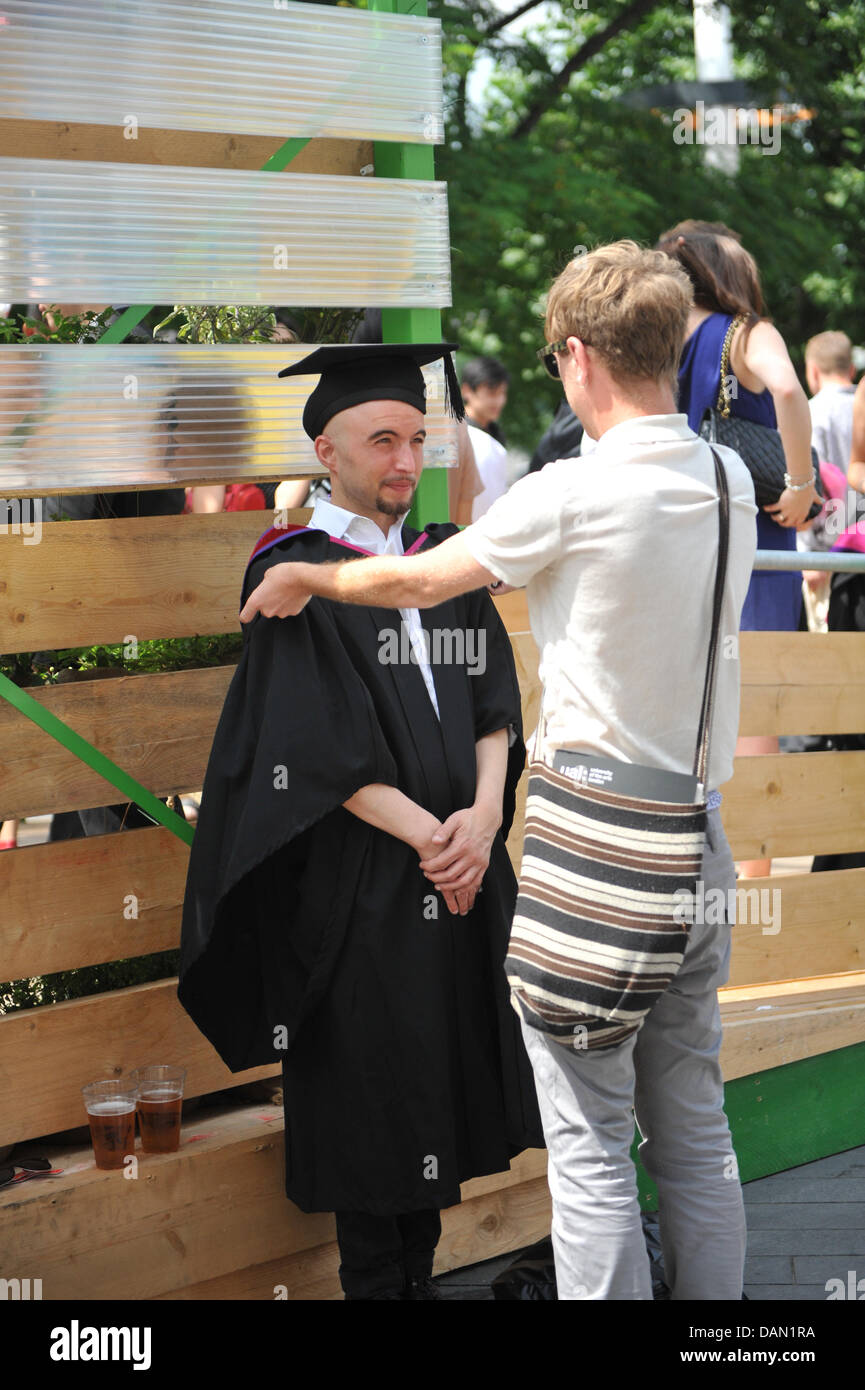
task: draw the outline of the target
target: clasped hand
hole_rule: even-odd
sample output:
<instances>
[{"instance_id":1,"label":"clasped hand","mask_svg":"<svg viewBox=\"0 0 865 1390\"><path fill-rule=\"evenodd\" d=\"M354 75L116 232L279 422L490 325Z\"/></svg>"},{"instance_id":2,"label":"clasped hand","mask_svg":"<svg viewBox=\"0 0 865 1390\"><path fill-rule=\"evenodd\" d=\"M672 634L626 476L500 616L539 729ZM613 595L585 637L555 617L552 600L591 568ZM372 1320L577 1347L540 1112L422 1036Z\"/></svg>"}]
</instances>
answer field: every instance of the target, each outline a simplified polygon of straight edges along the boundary
<instances>
[{"instance_id":1,"label":"clasped hand","mask_svg":"<svg viewBox=\"0 0 865 1390\"><path fill-rule=\"evenodd\" d=\"M501 822L478 806L474 805L451 814L422 846L417 846L420 857L420 866L425 875L441 893L449 910L463 916L472 908L488 865L493 840Z\"/></svg>"}]
</instances>

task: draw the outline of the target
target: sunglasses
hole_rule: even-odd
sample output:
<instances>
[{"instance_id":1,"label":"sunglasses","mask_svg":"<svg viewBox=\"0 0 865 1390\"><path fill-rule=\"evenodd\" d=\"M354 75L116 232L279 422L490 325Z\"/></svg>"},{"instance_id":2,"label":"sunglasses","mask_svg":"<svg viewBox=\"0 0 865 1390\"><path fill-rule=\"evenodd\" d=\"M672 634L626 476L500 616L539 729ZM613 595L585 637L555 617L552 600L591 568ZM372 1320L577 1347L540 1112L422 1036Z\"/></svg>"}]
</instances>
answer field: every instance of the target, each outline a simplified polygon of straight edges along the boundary
<instances>
[{"instance_id":1,"label":"sunglasses","mask_svg":"<svg viewBox=\"0 0 865 1390\"><path fill-rule=\"evenodd\" d=\"M557 360L555 354L567 351L567 340L560 340L555 343L546 345L536 351L536 355L541 362L549 376L557 381L561 379ZM593 346L587 340L579 338L585 347Z\"/></svg>"},{"instance_id":2,"label":"sunglasses","mask_svg":"<svg viewBox=\"0 0 865 1390\"><path fill-rule=\"evenodd\" d=\"M64 1170L51 1168L51 1160L45 1158L31 1157L22 1157L16 1161L14 1165L7 1165L0 1167L0 1189L10 1185L16 1185L32 1178L48 1177L61 1174Z\"/></svg>"}]
</instances>

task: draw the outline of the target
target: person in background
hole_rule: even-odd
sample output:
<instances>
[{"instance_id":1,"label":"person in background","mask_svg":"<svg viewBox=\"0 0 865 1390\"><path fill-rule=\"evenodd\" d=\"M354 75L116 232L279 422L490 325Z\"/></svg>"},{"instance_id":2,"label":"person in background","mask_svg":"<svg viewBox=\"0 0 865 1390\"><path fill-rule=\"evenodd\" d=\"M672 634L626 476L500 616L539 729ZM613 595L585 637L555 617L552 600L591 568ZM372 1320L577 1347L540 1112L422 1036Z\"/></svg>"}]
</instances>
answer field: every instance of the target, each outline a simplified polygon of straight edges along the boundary
<instances>
[{"instance_id":1,"label":"person in background","mask_svg":"<svg viewBox=\"0 0 865 1390\"><path fill-rule=\"evenodd\" d=\"M809 404L812 426L811 442L821 464L829 463L846 475L851 450L854 387L852 381L854 373L851 341L844 332L826 331L811 338L805 347L805 371L811 398ZM826 630L822 614L829 597L831 576L828 572L807 570L803 572L804 583L803 594L810 630ZM808 526L798 531L797 546L800 551L831 549L832 535L825 534L822 519L818 517ZM824 477L824 491L829 495Z\"/></svg>"},{"instance_id":2,"label":"person in background","mask_svg":"<svg viewBox=\"0 0 865 1390\"><path fill-rule=\"evenodd\" d=\"M470 426L484 431L503 446L507 443L498 421L507 401L510 378L508 371L499 360L488 356L480 356L467 363L461 375L461 387L467 419Z\"/></svg>"},{"instance_id":3,"label":"person in background","mask_svg":"<svg viewBox=\"0 0 865 1390\"><path fill-rule=\"evenodd\" d=\"M731 337L729 372L733 379L731 414L779 430L793 487L785 488L777 503L757 510L757 549L796 549L795 528L803 524L817 496L810 454L811 423L807 400L782 337L766 316L757 264L734 232L724 224L687 220L664 232L655 246L680 264L692 282L694 295L679 372L679 409L686 413L691 428L698 432L705 410L718 404L722 346L732 320L741 314L747 317ZM741 630L797 631L802 609L802 582L800 572L753 572L741 616ZM740 737L737 746L737 756L776 754L780 750L777 736ZM771 873L771 859L740 863L740 878L762 877Z\"/></svg>"},{"instance_id":4,"label":"person in background","mask_svg":"<svg viewBox=\"0 0 865 1390\"><path fill-rule=\"evenodd\" d=\"M471 360L464 368L461 377L461 388L465 406L469 437L483 490L472 501L471 520L476 520L487 511L494 501L507 490L507 456L503 434L498 424L499 418L506 403L510 378L506 368L495 358L482 356Z\"/></svg>"},{"instance_id":5,"label":"person in background","mask_svg":"<svg viewBox=\"0 0 865 1390\"><path fill-rule=\"evenodd\" d=\"M209 513L228 511L270 510L275 507L275 495L280 484L257 481L250 481L246 483L222 485L206 485L187 489L187 498L183 512L194 513Z\"/></svg>"},{"instance_id":6,"label":"person in background","mask_svg":"<svg viewBox=\"0 0 865 1390\"><path fill-rule=\"evenodd\" d=\"M828 331L812 337L805 347L806 378L812 395L809 405L812 425L812 443L820 459L826 459L845 471L850 460L853 426L854 371L851 340L844 332Z\"/></svg>"},{"instance_id":7,"label":"person in background","mask_svg":"<svg viewBox=\"0 0 865 1390\"><path fill-rule=\"evenodd\" d=\"M541 438L530 461L528 473L538 471L549 462L562 458L576 457L580 455L585 434L581 422L577 419L566 398L563 398L549 427Z\"/></svg>"},{"instance_id":8,"label":"person in background","mask_svg":"<svg viewBox=\"0 0 865 1390\"><path fill-rule=\"evenodd\" d=\"M854 395L851 452L847 467L847 478L850 486L859 492L865 493L865 377L860 381Z\"/></svg>"},{"instance_id":9,"label":"person in background","mask_svg":"<svg viewBox=\"0 0 865 1390\"><path fill-rule=\"evenodd\" d=\"M851 434L852 438L846 481L853 492L847 494L845 508L847 528L831 548L840 552L865 553L865 500L856 494L865 493L865 376L854 391ZM831 576L827 622L828 632L865 632L865 574L835 572ZM816 872L865 867L865 836L862 849L835 854L815 855L811 872ZM830 734L821 745L834 751L860 751L865 749L865 733Z\"/></svg>"}]
</instances>

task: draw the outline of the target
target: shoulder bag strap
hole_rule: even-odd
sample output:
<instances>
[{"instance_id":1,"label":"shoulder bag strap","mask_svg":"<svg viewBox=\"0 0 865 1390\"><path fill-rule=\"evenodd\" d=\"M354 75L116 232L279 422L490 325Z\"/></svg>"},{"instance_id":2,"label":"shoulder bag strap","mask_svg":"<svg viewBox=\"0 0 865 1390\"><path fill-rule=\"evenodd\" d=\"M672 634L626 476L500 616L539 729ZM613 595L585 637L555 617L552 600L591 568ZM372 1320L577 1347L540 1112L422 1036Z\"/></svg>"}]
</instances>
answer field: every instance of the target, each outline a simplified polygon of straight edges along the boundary
<instances>
[{"instance_id":1,"label":"shoulder bag strap","mask_svg":"<svg viewBox=\"0 0 865 1390\"><path fill-rule=\"evenodd\" d=\"M693 771L705 794L708 763L709 733L714 701L715 679L721 611L727 567L729 536L729 494L726 472L717 451L712 448L719 499L719 544L713 600L712 621L709 652L705 677Z\"/></svg>"},{"instance_id":2,"label":"shoulder bag strap","mask_svg":"<svg viewBox=\"0 0 865 1390\"><path fill-rule=\"evenodd\" d=\"M730 355L732 340L737 328L746 322L746 315L738 315L732 319L724 338L720 361L720 376L719 391L716 408L725 420L730 416L731 410L729 388L727 384L730 373Z\"/></svg>"}]
</instances>

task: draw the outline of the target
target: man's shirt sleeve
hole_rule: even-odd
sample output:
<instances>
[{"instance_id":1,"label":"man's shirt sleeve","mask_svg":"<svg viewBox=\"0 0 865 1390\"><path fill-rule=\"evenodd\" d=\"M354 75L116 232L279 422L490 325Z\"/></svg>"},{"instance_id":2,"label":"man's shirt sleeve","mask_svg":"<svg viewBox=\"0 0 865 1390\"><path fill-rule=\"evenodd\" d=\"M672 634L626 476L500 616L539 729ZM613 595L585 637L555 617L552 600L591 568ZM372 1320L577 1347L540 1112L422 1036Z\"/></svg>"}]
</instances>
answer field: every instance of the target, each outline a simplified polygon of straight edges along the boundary
<instances>
[{"instance_id":1,"label":"man's shirt sleeve","mask_svg":"<svg viewBox=\"0 0 865 1390\"><path fill-rule=\"evenodd\" d=\"M518 481L480 518L462 531L462 536L472 556L500 580L514 587L522 587L535 575L558 558L562 550L562 492L555 484L554 470L549 467L539 472L527 475Z\"/></svg>"}]
</instances>

